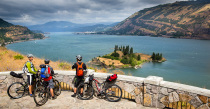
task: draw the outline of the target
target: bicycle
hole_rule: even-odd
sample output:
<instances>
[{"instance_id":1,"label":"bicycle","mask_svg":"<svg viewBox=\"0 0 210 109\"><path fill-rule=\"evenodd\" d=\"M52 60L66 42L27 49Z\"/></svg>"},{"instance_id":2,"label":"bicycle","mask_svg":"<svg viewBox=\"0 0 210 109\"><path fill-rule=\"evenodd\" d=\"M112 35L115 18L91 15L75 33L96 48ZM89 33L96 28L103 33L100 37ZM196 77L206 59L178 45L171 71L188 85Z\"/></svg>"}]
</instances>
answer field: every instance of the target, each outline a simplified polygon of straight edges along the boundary
<instances>
[{"instance_id":1,"label":"bicycle","mask_svg":"<svg viewBox=\"0 0 210 109\"><path fill-rule=\"evenodd\" d=\"M41 86L37 87L34 92L34 100L36 104L36 105L41 106L45 104L48 100L50 97L51 99L50 88L49 89L48 84L45 82L43 82ZM58 80L55 79L55 75L56 75L58 74L54 74L53 77L54 86L53 91L55 96L59 96L61 93L61 86Z\"/></svg>"},{"instance_id":2,"label":"bicycle","mask_svg":"<svg viewBox=\"0 0 210 109\"><path fill-rule=\"evenodd\" d=\"M23 75L25 74L23 73L16 74L16 73L12 71L11 73L10 71L10 75L14 77L19 78L23 80L23 82L17 82L13 83L8 87L7 92L8 96L13 99L17 99L23 97L23 94L24 96L25 92L28 92L28 96L29 94L28 82L24 79ZM36 79L35 86L36 87L40 86L42 83L40 78L39 77L37 81L37 78L34 79Z\"/></svg>"},{"instance_id":3,"label":"bicycle","mask_svg":"<svg viewBox=\"0 0 210 109\"><path fill-rule=\"evenodd\" d=\"M80 84L77 89L77 94L80 99L84 100L88 100L92 98L94 94L98 97L104 98L104 95L106 99L111 102L116 102L121 100L122 96L122 90L119 86L114 83L116 81L114 81L110 83L106 81L104 81L101 83L97 80L94 78L94 74L90 75L85 79L85 82ZM94 87L95 84L95 89ZM82 95L81 93L82 90Z\"/></svg>"}]
</instances>

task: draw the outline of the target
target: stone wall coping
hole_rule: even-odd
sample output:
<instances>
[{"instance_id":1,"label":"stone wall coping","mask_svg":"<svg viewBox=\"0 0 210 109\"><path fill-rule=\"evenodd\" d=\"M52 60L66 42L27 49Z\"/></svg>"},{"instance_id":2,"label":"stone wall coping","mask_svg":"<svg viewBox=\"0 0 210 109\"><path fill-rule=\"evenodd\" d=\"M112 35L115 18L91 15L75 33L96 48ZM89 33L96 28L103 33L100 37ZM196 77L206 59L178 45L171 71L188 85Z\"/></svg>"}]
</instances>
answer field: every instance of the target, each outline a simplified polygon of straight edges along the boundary
<instances>
[{"instance_id":1,"label":"stone wall coping","mask_svg":"<svg viewBox=\"0 0 210 109\"><path fill-rule=\"evenodd\" d=\"M160 84L160 86L168 88L180 90L193 93L201 95L204 95L210 97L210 90L206 89L193 86L183 84L172 82L165 81L161 81Z\"/></svg>"},{"instance_id":2,"label":"stone wall coping","mask_svg":"<svg viewBox=\"0 0 210 109\"><path fill-rule=\"evenodd\" d=\"M167 81L163 81L163 78L161 77L153 76L149 76L146 78L138 77L123 75L118 75L118 80L134 82L137 82L141 84L142 83L150 84L167 88L175 89L184 91L193 93L210 97L210 90L197 87L183 84L172 82ZM93 71L95 70L88 69L87 75L92 74L94 74L95 77L102 78L106 79L107 77L108 76L113 74L109 73L98 73ZM75 76L75 71L67 71L55 70L55 74L56 73L63 75L66 75ZM0 75L7 75L11 72L8 71L6 72L0 72ZM22 73L22 71L14 71L17 73Z\"/></svg>"}]
</instances>

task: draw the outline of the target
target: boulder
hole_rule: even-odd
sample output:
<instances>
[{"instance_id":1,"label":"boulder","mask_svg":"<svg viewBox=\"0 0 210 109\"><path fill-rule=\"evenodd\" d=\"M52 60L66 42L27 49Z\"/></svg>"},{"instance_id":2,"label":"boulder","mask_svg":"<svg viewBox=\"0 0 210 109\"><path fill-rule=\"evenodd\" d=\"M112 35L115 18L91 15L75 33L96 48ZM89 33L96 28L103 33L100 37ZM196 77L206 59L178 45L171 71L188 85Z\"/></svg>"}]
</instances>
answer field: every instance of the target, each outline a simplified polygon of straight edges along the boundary
<instances>
[{"instance_id":1,"label":"boulder","mask_svg":"<svg viewBox=\"0 0 210 109\"><path fill-rule=\"evenodd\" d=\"M161 98L160 101L162 103L166 106L169 104L169 97L167 96L165 96Z\"/></svg>"},{"instance_id":2,"label":"boulder","mask_svg":"<svg viewBox=\"0 0 210 109\"><path fill-rule=\"evenodd\" d=\"M208 101L207 102L208 98L208 97L200 95L198 95L199 98L205 105Z\"/></svg>"},{"instance_id":3,"label":"boulder","mask_svg":"<svg viewBox=\"0 0 210 109\"><path fill-rule=\"evenodd\" d=\"M135 87L133 84L124 83L125 87L123 88L121 89L123 89L129 93L132 93L130 92L134 91Z\"/></svg>"},{"instance_id":4,"label":"boulder","mask_svg":"<svg viewBox=\"0 0 210 109\"><path fill-rule=\"evenodd\" d=\"M158 92L158 86L152 86L151 92L155 94L159 93Z\"/></svg>"},{"instance_id":5,"label":"boulder","mask_svg":"<svg viewBox=\"0 0 210 109\"><path fill-rule=\"evenodd\" d=\"M200 106L201 104L202 106L202 101L199 101L201 100L197 97L196 97L192 99L189 103L195 107L196 108Z\"/></svg>"},{"instance_id":6,"label":"boulder","mask_svg":"<svg viewBox=\"0 0 210 109\"><path fill-rule=\"evenodd\" d=\"M142 96L138 95L136 96L135 97L135 101L137 104L141 104L141 97Z\"/></svg>"},{"instance_id":7,"label":"boulder","mask_svg":"<svg viewBox=\"0 0 210 109\"><path fill-rule=\"evenodd\" d=\"M144 94L144 106L146 106L150 107L152 102L152 99L150 94Z\"/></svg>"},{"instance_id":8,"label":"boulder","mask_svg":"<svg viewBox=\"0 0 210 109\"><path fill-rule=\"evenodd\" d=\"M185 94L179 94L180 101L188 102L191 101L193 97L189 95Z\"/></svg>"},{"instance_id":9,"label":"boulder","mask_svg":"<svg viewBox=\"0 0 210 109\"><path fill-rule=\"evenodd\" d=\"M136 87L134 90L135 95L139 95L141 92L140 87Z\"/></svg>"},{"instance_id":10,"label":"boulder","mask_svg":"<svg viewBox=\"0 0 210 109\"><path fill-rule=\"evenodd\" d=\"M173 92L169 94L169 102L175 102L179 101L179 95L175 92Z\"/></svg>"},{"instance_id":11,"label":"boulder","mask_svg":"<svg viewBox=\"0 0 210 109\"><path fill-rule=\"evenodd\" d=\"M167 95L169 94L167 88L161 88L160 92L162 93L160 94Z\"/></svg>"}]
</instances>

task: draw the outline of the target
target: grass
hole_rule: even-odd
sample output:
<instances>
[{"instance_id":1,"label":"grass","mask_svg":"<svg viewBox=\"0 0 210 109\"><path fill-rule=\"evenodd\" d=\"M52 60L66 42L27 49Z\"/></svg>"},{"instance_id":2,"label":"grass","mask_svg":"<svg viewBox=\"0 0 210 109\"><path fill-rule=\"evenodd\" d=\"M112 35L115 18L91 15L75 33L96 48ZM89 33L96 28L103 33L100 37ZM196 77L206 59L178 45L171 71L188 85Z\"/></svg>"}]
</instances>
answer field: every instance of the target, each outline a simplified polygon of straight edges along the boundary
<instances>
[{"instance_id":1,"label":"grass","mask_svg":"<svg viewBox=\"0 0 210 109\"><path fill-rule=\"evenodd\" d=\"M24 66L25 62L29 61L28 60L27 56L20 54L20 53L9 50L6 50L8 49L4 47L0 47L0 72L5 71L18 71L22 70L23 66ZM57 61L56 62L52 61L51 60L50 64L54 69L55 70L70 70L72 69L68 66L72 66L71 65L69 62L68 64L63 62ZM44 64L44 59L42 59L35 57L33 61L34 64L37 69L41 69L39 67L39 65Z\"/></svg>"}]
</instances>

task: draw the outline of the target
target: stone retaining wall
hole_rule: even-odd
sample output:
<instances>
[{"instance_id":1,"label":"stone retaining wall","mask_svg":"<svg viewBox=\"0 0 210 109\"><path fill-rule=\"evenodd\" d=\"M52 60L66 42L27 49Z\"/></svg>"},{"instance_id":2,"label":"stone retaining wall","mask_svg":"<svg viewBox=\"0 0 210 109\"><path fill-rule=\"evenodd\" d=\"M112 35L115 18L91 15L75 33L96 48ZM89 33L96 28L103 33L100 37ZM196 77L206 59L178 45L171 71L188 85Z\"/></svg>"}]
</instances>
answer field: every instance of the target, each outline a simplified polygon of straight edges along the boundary
<instances>
[{"instance_id":1,"label":"stone retaining wall","mask_svg":"<svg viewBox=\"0 0 210 109\"><path fill-rule=\"evenodd\" d=\"M132 98L134 98L136 103L141 104L148 107L153 107L162 108L166 107L171 108L179 108L192 109L196 108L201 109L209 109L210 107L210 90L192 86L177 83L165 81L164 82L162 77L150 76L146 78L137 77L124 75L118 75L118 79L116 83L118 85L125 91L129 93ZM21 79L15 78L9 75L9 72L0 72L0 92L4 90L7 90L7 87L12 83L18 81L22 81ZM54 71L59 74L56 78L57 79L61 82L63 82L73 87L72 82L72 80L75 75L75 71ZM94 74L95 78L101 82L105 80L109 74L110 73L97 73L92 70L88 70L88 74ZM21 73L21 71L16 71L17 73Z\"/></svg>"}]
</instances>

